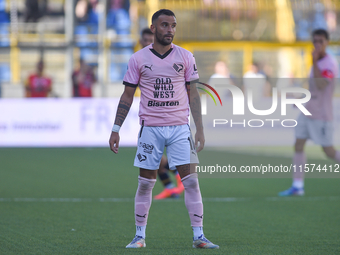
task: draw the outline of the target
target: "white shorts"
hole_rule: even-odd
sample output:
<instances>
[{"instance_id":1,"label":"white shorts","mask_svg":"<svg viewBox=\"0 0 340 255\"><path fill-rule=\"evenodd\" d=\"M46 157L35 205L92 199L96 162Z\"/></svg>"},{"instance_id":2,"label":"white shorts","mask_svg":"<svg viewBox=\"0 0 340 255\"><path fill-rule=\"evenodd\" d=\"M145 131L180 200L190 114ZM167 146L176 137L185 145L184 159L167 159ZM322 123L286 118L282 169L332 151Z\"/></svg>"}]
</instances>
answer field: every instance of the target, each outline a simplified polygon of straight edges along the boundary
<instances>
[{"instance_id":1,"label":"white shorts","mask_svg":"<svg viewBox=\"0 0 340 255\"><path fill-rule=\"evenodd\" d=\"M134 162L134 166L145 169L152 170L158 170L165 147L170 169L172 170L176 168L176 166L194 163L199 163L196 151L194 146L194 142L192 138L190 129L188 125L182 125L178 126L172 126L156 127L142 126L139 133L136 156Z\"/></svg>"},{"instance_id":2,"label":"white shorts","mask_svg":"<svg viewBox=\"0 0 340 255\"><path fill-rule=\"evenodd\" d=\"M323 147L333 146L333 122L314 119L309 118L303 114L300 114L300 115L297 120L298 124L295 128L295 137L298 139L311 139L314 143L322 146Z\"/></svg>"}]
</instances>

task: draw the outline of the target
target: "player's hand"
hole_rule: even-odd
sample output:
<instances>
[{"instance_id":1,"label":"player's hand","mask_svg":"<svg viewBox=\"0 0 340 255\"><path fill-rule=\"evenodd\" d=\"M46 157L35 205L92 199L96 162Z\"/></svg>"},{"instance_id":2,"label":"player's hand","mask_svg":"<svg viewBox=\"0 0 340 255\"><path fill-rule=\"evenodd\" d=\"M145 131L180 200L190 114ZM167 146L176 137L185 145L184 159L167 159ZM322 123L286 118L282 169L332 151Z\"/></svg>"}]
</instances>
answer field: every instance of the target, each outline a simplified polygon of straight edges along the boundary
<instances>
[{"instance_id":1,"label":"player's hand","mask_svg":"<svg viewBox=\"0 0 340 255\"><path fill-rule=\"evenodd\" d=\"M195 147L197 152L200 152L204 147L205 142L205 138L204 135L203 130L201 131L197 131L195 135ZM198 145L199 142L199 147Z\"/></svg>"},{"instance_id":2,"label":"player's hand","mask_svg":"<svg viewBox=\"0 0 340 255\"><path fill-rule=\"evenodd\" d=\"M320 52L316 49L314 49L312 53L313 63L315 63L319 60L320 54Z\"/></svg>"},{"instance_id":3,"label":"player's hand","mask_svg":"<svg viewBox=\"0 0 340 255\"><path fill-rule=\"evenodd\" d=\"M118 152L119 144L120 136L119 138L119 133L115 132L112 132L109 140L110 148L116 155Z\"/></svg>"}]
</instances>

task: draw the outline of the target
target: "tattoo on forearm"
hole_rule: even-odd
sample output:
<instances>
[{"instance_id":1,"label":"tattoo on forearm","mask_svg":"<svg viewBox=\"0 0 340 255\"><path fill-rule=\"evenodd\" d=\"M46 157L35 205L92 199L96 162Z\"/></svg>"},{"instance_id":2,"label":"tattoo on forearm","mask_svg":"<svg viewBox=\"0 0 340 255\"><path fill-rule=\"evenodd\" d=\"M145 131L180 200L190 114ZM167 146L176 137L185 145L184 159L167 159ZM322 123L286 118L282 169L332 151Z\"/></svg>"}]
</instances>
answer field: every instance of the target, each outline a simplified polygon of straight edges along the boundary
<instances>
[{"instance_id":1,"label":"tattoo on forearm","mask_svg":"<svg viewBox=\"0 0 340 255\"><path fill-rule=\"evenodd\" d=\"M122 98L119 103L116 115L115 122L114 124L121 126L122 126L123 123L130 109L131 105L131 103L123 100Z\"/></svg>"}]
</instances>

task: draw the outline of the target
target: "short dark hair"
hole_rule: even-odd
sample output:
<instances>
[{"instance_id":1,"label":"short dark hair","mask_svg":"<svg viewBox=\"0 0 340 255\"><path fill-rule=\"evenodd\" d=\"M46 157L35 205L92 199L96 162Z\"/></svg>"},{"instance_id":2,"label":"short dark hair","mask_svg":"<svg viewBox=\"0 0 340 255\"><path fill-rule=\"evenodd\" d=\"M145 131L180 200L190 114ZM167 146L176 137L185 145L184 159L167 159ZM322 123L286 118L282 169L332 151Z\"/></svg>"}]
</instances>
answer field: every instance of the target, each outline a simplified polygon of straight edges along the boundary
<instances>
[{"instance_id":1,"label":"short dark hair","mask_svg":"<svg viewBox=\"0 0 340 255\"><path fill-rule=\"evenodd\" d=\"M159 10L153 14L152 18L152 22L153 24L155 20L156 21L160 15L164 15L176 17L174 13L170 10L166 9L161 9Z\"/></svg>"},{"instance_id":2,"label":"short dark hair","mask_svg":"<svg viewBox=\"0 0 340 255\"><path fill-rule=\"evenodd\" d=\"M146 34L153 35L153 34L150 28L144 28L141 33L141 37L142 37Z\"/></svg>"},{"instance_id":3,"label":"short dark hair","mask_svg":"<svg viewBox=\"0 0 340 255\"><path fill-rule=\"evenodd\" d=\"M329 41L329 34L327 30L323 29L317 29L312 32L312 37L314 37L316 35L321 35L325 37L327 41L328 39Z\"/></svg>"}]
</instances>

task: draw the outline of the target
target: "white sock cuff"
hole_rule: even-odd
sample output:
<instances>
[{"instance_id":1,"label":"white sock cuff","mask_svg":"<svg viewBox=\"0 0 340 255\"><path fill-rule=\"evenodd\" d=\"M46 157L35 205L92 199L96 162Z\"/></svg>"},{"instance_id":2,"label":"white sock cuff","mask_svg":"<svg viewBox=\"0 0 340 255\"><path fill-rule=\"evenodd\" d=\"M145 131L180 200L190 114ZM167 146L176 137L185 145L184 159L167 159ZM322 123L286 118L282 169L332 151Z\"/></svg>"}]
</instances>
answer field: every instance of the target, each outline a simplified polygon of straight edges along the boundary
<instances>
[{"instance_id":1,"label":"white sock cuff","mask_svg":"<svg viewBox=\"0 0 340 255\"><path fill-rule=\"evenodd\" d=\"M181 179L182 182L190 178L193 178L198 179L198 174L196 173L192 173L186 176Z\"/></svg>"},{"instance_id":2,"label":"white sock cuff","mask_svg":"<svg viewBox=\"0 0 340 255\"><path fill-rule=\"evenodd\" d=\"M146 181L151 183L155 183L156 181L156 179L149 179L144 177L138 176L138 180L141 181Z\"/></svg>"}]
</instances>

